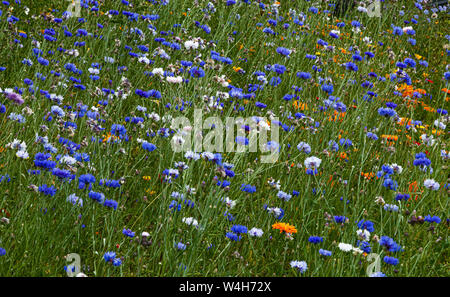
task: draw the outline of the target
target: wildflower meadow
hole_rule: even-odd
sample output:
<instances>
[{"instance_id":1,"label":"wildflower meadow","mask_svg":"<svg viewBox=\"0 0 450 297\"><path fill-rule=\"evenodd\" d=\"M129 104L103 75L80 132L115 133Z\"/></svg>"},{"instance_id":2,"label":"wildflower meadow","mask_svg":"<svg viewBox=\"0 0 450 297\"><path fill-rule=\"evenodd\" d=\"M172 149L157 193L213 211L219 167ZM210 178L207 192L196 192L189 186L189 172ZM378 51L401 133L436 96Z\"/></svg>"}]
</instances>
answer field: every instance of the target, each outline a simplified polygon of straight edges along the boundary
<instances>
[{"instance_id":1,"label":"wildflower meadow","mask_svg":"<svg viewBox=\"0 0 450 297\"><path fill-rule=\"evenodd\" d=\"M449 10L446 1L404 0L367 1L249 0L69 0L9 0L0 2L0 276L175 277L449 277L449 173L450 25Z\"/></svg>"}]
</instances>

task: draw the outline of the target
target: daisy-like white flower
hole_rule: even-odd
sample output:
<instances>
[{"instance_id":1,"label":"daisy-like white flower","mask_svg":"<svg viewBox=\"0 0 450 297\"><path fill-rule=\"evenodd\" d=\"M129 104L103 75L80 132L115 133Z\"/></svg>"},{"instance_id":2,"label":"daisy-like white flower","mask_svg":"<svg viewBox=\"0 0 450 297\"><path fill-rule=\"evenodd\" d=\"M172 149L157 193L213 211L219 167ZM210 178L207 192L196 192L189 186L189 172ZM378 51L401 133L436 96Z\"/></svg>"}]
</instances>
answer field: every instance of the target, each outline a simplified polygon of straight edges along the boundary
<instances>
[{"instance_id":1,"label":"daisy-like white flower","mask_svg":"<svg viewBox=\"0 0 450 297\"><path fill-rule=\"evenodd\" d=\"M304 162L305 167L309 169L313 169L315 168L317 169L320 165L322 161L321 159L314 156L313 156L306 158Z\"/></svg>"},{"instance_id":2,"label":"daisy-like white flower","mask_svg":"<svg viewBox=\"0 0 450 297\"><path fill-rule=\"evenodd\" d=\"M182 83L183 79L181 76L171 77L169 76L166 78L167 82L172 83Z\"/></svg>"},{"instance_id":3,"label":"daisy-like white flower","mask_svg":"<svg viewBox=\"0 0 450 297\"><path fill-rule=\"evenodd\" d=\"M403 170L403 167L395 163L393 164L391 164L390 167L393 168L394 172L398 174L401 174Z\"/></svg>"},{"instance_id":4,"label":"daisy-like white flower","mask_svg":"<svg viewBox=\"0 0 450 297\"><path fill-rule=\"evenodd\" d=\"M164 72L164 69L162 68L156 68L152 70L152 73L155 75L163 76Z\"/></svg>"},{"instance_id":5,"label":"daisy-like white flower","mask_svg":"<svg viewBox=\"0 0 450 297\"><path fill-rule=\"evenodd\" d=\"M307 263L305 261L301 261L293 260L295 261L291 261L290 264L291 267L296 269L301 273L303 274L307 269Z\"/></svg>"},{"instance_id":6,"label":"daisy-like white flower","mask_svg":"<svg viewBox=\"0 0 450 297\"><path fill-rule=\"evenodd\" d=\"M370 232L368 230L364 229L365 230L360 229L356 231L359 238L361 238L361 240L365 241L369 241L370 239Z\"/></svg>"},{"instance_id":7,"label":"daisy-like white flower","mask_svg":"<svg viewBox=\"0 0 450 297\"><path fill-rule=\"evenodd\" d=\"M189 50L192 49L197 49L199 47L199 43L196 41L189 40L184 43L185 48Z\"/></svg>"},{"instance_id":8,"label":"daisy-like white flower","mask_svg":"<svg viewBox=\"0 0 450 297\"><path fill-rule=\"evenodd\" d=\"M186 219L186 217L182 219L182 222L186 223L187 225L191 225L197 227L198 225L198 221L192 217L187 217Z\"/></svg>"},{"instance_id":9,"label":"daisy-like white flower","mask_svg":"<svg viewBox=\"0 0 450 297\"><path fill-rule=\"evenodd\" d=\"M348 252L353 250L353 246L350 244L343 243L339 243L338 248L339 246L339 249L345 252Z\"/></svg>"},{"instance_id":10,"label":"daisy-like white flower","mask_svg":"<svg viewBox=\"0 0 450 297\"><path fill-rule=\"evenodd\" d=\"M428 146L432 146L434 145L436 141L434 139L433 135L427 136L426 134L422 134L420 137L423 143Z\"/></svg>"},{"instance_id":11,"label":"daisy-like white flower","mask_svg":"<svg viewBox=\"0 0 450 297\"><path fill-rule=\"evenodd\" d=\"M438 182L437 182L433 179L426 179L424 182L424 186L429 189L435 190L435 191L439 190L440 186Z\"/></svg>"},{"instance_id":12,"label":"daisy-like white flower","mask_svg":"<svg viewBox=\"0 0 450 297\"><path fill-rule=\"evenodd\" d=\"M253 237L260 237L262 236L264 232L262 231L263 230L255 227L251 229L248 232L249 235Z\"/></svg>"},{"instance_id":13,"label":"daisy-like white flower","mask_svg":"<svg viewBox=\"0 0 450 297\"><path fill-rule=\"evenodd\" d=\"M185 154L185 158L194 160L195 161L199 159L200 159L200 154L190 151L187 151Z\"/></svg>"},{"instance_id":14,"label":"daisy-like white flower","mask_svg":"<svg viewBox=\"0 0 450 297\"><path fill-rule=\"evenodd\" d=\"M225 197L223 200L225 203L227 207L231 209L235 207L236 203L236 201L234 200L229 199L229 197Z\"/></svg>"},{"instance_id":15,"label":"daisy-like white flower","mask_svg":"<svg viewBox=\"0 0 450 297\"><path fill-rule=\"evenodd\" d=\"M20 150L16 152L16 156L23 159L28 159L29 157L29 155L27 151L25 150Z\"/></svg>"}]
</instances>

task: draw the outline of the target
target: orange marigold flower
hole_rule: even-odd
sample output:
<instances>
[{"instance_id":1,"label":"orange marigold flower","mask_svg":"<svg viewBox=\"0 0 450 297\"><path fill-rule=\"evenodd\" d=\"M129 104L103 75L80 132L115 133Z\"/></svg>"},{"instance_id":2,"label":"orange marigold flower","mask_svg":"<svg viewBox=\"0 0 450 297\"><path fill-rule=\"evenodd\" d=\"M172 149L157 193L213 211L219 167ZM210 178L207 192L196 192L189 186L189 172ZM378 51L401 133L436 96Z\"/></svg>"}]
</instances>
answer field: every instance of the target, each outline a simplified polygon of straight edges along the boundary
<instances>
[{"instance_id":1,"label":"orange marigold flower","mask_svg":"<svg viewBox=\"0 0 450 297\"><path fill-rule=\"evenodd\" d=\"M283 231L290 234L295 233L297 233L297 229L292 225L287 224L289 223L276 223L272 225L273 230L274 229L279 229L281 234Z\"/></svg>"}]
</instances>

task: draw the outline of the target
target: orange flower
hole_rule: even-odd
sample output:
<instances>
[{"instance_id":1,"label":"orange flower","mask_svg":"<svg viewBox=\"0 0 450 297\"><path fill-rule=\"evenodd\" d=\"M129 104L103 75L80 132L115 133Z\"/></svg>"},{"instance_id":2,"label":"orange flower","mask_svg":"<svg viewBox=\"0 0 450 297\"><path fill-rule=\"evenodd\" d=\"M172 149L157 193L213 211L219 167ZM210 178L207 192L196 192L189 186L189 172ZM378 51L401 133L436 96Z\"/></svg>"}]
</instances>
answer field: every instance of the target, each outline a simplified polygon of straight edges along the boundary
<instances>
[{"instance_id":1,"label":"orange flower","mask_svg":"<svg viewBox=\"0 0 450 297\"><path fill-rule=\"evenodd\" d=\"M304 110L308 110L307 104L305 103L301 103L297 100L296 99L293 103L293 107L296 109L299 109L303 111Z\"/></svg>"},{"instance_id":2,"label":"orange flower","mask_svg":"<svg viewBox=\"0 0 450 297\"><path fill-rule=\"evenodd\" d=\"M272 225L273 230L274 229L279 229L281 234L283 231L290 234L295 233L297 233L297 229L292 225L287 224L289 223L276 223Z\"/></svg>"},{"instance_id":3,"label":"orange flower","mask_svg":"<svg viewBox=\"0 0 450 297\"><path fill-rule=\"evenodd\" d=\"M116 141L119 140L119 137L116 136L111 134L109 131L107 135L101 135L105 138L103 138L102 143L109 142L112 140Z\"/></svg>"},{"instance_id":4,"label":"orange flower","mask_svg":"<svg viewBox=\"0 0 450 297\"><path fill-rule=\"evenodd\" d=\"M382 135L381 137L388 140L389 141L396 141L398 140L398 136L396 135Z\"/></svg>"},{"instance_id":5,"label":"orange flower","mask_svg":"<svg viewBox=\"0 0 450 297\"><path fill-rule=\"evenodd\" d=\"M372 172L368 172L368 173L361 172L361 177L362 175L365 179L370 180L376 175Z\"/></svg>"}]
</instances>

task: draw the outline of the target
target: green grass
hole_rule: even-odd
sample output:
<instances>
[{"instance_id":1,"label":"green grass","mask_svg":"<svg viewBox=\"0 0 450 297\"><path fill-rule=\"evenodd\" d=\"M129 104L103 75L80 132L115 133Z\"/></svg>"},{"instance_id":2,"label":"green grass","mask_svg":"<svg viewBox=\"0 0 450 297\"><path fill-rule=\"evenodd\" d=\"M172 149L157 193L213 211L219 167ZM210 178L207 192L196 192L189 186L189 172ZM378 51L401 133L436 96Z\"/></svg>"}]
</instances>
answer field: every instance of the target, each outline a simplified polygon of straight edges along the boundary
<instances>
[{"instance_id":1,"label":"green grass","mask_svg":"<svg viewBox=\"0 0 450 297\"><path fill-rule=\"evenodd\" d=\"M96 13L82 8L83 24L73 18L57 24L31 16L57 9L53 15L60 18L69 1L23 1L20 7L11 1L12 14L21 20L15 24L7 24L8 8L1 4L0 41L0 66L7 67L0 75L0 89L23 87L24 106L16 106L2 94L0 103L6 106L6 113L0 114L0 146L4 148L15 139L26 141L29 159L16 158L16 150L9 148L0 152L0 176L8 175L12 181L0 181L0 208L9 214L9 224L0 223L0 245L7 253L0 257L0 276L65 276L66 254L79 253L83 271L87 276L295 276L300 274L288 265L292 260L307 261L308 269L302 276L366 276L367 256L343 252L337 247L340 242L357 245L357 220L371 220L375 228L370 241L373 253L399 258L399 264L394 266L381 262L381 271L388 276L448 276L448 160L441 158L441 151L449 148L448 130L441 130L433 146L417 145L422 134L431 135L439 115L425 110L420 103L414 108L407 106L407 99L393 94L399 83L391 82L388 75L397 72L396 62L411 57L417 62L417 71L406 69L415 89L423 89L433 97L411 98L434 108L449 109L444 88L450 87L443 77L448 55L444 47L448 43L449 21L445 11L431 20L410 1L399 1L379 18L371 18L355 9L342 19L346 24L339 40L328 35L337 23L337 18L322 11L327 7L319 2L283 1L278 13L285 18L274 29L279 35L268 37L256 23L269 28L267 12L262 12L255 3L227 6L222 2L215 4L217 10L208 20L203 17L207 1L189 2L172 0L166 7L133 0L134 8L126 7L119 1L106 1ZM288 132L280 128L280 157L275 164L259 163L260 153L223 153L223 161L235 164L229 190L216 186L217 165L206 160L188 161L182 153L173 153L169 138L147 136L161 128L170 128L170 122L145 120L142 128L124 121L125 117L145 116L135 108L140 105L160 115L185 116L193 122L193 109L205 107L203 96L215 96L217 91L228 92L212 78L223 75L246 94L248 84L259 83L251 73L258 70L266 72L268 80L279 75L283 82L275 87L268 84L244 105L242 100L225 100L222 111L213 109L202 116L237 117L266 116L271 109L282 123L295 128ZM56 117L50 122L43 120L54 103L38 92L45 90L65 97L61 106L82 103L90 108L107 97L95 95L96 88L118 88L123 75L131 82L130 95L124 100L116 98L99 108L104 130L96 134L89 127L85 117L73 120L78 126L73 135L58 125ZM49 172L34 165L34 154L45 151L42 145L34 142L36 134L46 137L58 150L54 157L68 153L58 141L58 135L79 144L88 143L78 151L89 154L90 162L76 165L76 179L64 183ZM197 79L181 74L191 82L174 85L143 73L159 67L167 70L181 60L193 61L199 53L206 62L212 49L233 60L232 66L223 64L220 71L203 67L206 76ZM165 38L179 37L182 50L173 51L155 41L145 21L130 21L122 14L109 18L103 14L112 9L134 11L141 15L158 14L161 18L150 22L160 31L172 30L174 34ZM329 121L335 110L318 111L327 96L321 89L319 77L333 78L334 93L348 108L341 121ZM88 196L89 190L78 190L78 176L92 173L98 179L92 190L120 203L116 211L97 203ZM365 179L360 172L377 174L383 164L401 164L403 172L392 177L398 184L397 191L385 189L382 178ZM422 121L424 126L409 129L379 115L377 110L389 101L397 103L396 113L401 117ZM264 209L264 205L285 209L282 222L294 225L298 230L290 241L271 226L278 221ZM360 70L353 72L338 64L351 61L351 55L339 51L358 45L360 52L371 51L376 55L372 60L356 62ZM124 124L131 140L118 143L92 143L91 137L102 140L113 124ZM260 228L265 232L260 239L244 234L239 242L230 241L225 235L234 224ZM391 24L402 27L418 13L418 24L413 24L417 45L408 44L406 35L393 36ZM136 53L140 44L147 44L153 65L145 66L126 53L124 46L129 44ZM162 182L162 171L183 160L190 167L171 183ZM174 190L195 202L195 207L173 212L169 208ZM391 237L405 249L402 253L388 253L373 239L374 235ZM216 41L216 46L189 52L182 46L189 37ZM434 173L424 173L413 165L415 154L427 151ZM302 163L310 155L323 159L318 176L307 175ZM292 85L301 86L300 101L308 106L307 110L295 110L292 101L282 101L284 94L293 94ZM443 221L430 231L430 223L408 224L414 210L417 216L439 216ZM280 181L282 191L292 194L294 189L301 193L286 202L277 197L278 191L267 184L270 178ZM21 113L25 105L34 112L23 125L7 118L11 112ZM330 140L339 141L339 137L351 139L353 147L333 152L327 147ZM295 24L288 14L291 8L306 14L309 28ZM86 41L85 47L77 47L80 56L74 57L58 52L58 47L70 49L75 41ZM33 39L38 40L49 66L39 64L33 54ZM111 250L124 260L120 268L104 262L103 254ZM290 119L286 113L302 112L321 125L312 131L309 121ZM29 186L54 185L58 191L52 197L33 191ZM396 193L409 193L410 184L417 181L418 187L409 201L395 202ZM230 212L235 219L230 223L223 214L227 209L221 197L228 197L238 203ZM139 97L133 92L137 89L161 91L162 99ZM377 96L371 103L362 99L368 90L360 85L369 79ZM98 82L90 80L88 69L93 62L102 64ZM388 212L374 201L380 195L386 203L399 205L399 212ZM282 76L263 69L266 64L283 64L287 70ZM306 59L305 54L317 54L322 58L321 72L312 71L314 61ZM98 184L100 179L124 180L120 188L108 188ZM56 42L45 41L40 32L52 27L58 34ZM60 86L70 75L80 79L86 87L85 91L74 88L72 81ZM439 192L426 189L422 183L430 177L440 183ZM326 220L326 214L346 216L350 219L343 225ZM83 199L84 207L75 207L65 200L72 193ZM172 59L166 60L151 56L156 47L164 48ZM151 153L142 149L138 137L154 144L158 148ZM74 63L83 73L80 77L63 69L66 63ZM352 32L350 22L357 19L365 27L361 34ZM309 155L299 152L296 147L302 140L313 148ZM319 38L336 47L333 52L315 46ZM287 59L275 51L280 46L296 50ZM202 228L197 229L182 222L183 217L194 217ZM136 27L145 32L144 41L125 31ZM398 135L394 146L387 146L381 135ZM304 81L295 76L298 71L311 72L312 81ZM26 77L33 80L36 93L31 95L23 81ZM150 233L151 245L145 246L139 242L143 231ZM376 128L379 138L375 142L366 137L367 129ZM256 192L251 194L240 191L241 184L256 186ZM103 38L75 36L80 28ZM195 21L210 25L211 35L195 26ZM316 245L308 242L309 236L321 236L325 241ZM181 112L174 107L182 100L192 103ZM122 232L124 228L133 230L139 239L126 237ZM386 82L366 77L371 71L386 78ZM419 65L415 53L430 63L427 68ZM332 251L332 257L319 256L319 248ZM255 100L268 104L262 112L254 105ZM174 246L181 241L187 245L186 251L178 251ZM311 4L320 9L320 15L307 12ZM194 195L186 193L185 185L198 189ZM63 24L75 35L65 38ZM30 58L34 64L30 68L20 62ZM114 57L115 64L104 63L104 57ZM63 73L65 78L52 76L51 70ZM245 112L234 108L235 102L245 106ZM362 39L368 35L373 45L367 46ZM31 175L27 171L41 169L41 175ZM128 71L119 73L117 66L126 66ZM35 76L40 72L47 78L44 82ZM397 55L390 61L388 47ZM347 153L347 161L338 157L341 152ZM27 33L26 39L17 35L20 30ZM39 127L44 124L50 127L46 133ZM287 30L281 27L286 21L291 25ZM20 38L23 48L13 42ZM405 15L399 16L403 2ZM348 80L357 80L355 85L348 85ZM234 71L239 66L246 74ZM31 8L27 16L23 6ZM53 56L46 55L49 50L56 52Z\"/></svg>"}]
</instances>

